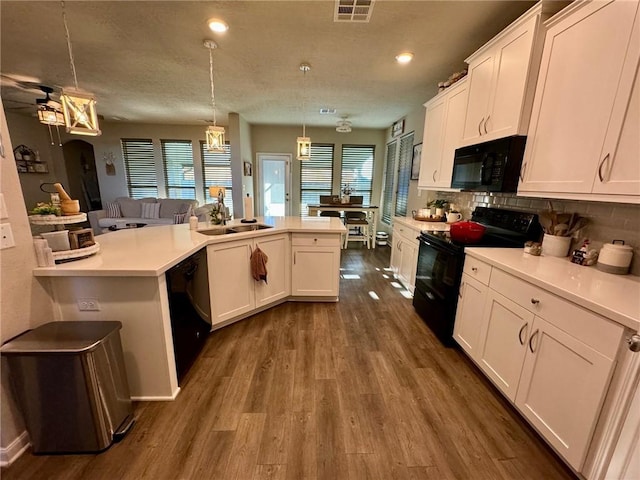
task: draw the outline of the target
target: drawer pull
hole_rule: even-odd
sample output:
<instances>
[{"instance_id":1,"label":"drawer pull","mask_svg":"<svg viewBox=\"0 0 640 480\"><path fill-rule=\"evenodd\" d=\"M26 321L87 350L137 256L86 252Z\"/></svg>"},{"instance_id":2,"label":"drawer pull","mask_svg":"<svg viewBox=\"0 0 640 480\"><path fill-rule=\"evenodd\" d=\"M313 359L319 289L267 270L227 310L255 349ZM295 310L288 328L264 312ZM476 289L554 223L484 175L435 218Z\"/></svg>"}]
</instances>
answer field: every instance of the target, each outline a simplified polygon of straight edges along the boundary
<instances>
[{"instance_id":1,"label":"drawer pull","mask_svg":"<svg viewBox=\"0 0 640 480\"><path fill-rule=\"evenodd\" d=\"M317 242L319 240L316 238L314 238L314 242Z\"/></svg>"},{"instance_id":2,"label":"drawer pull","mask_svg":"<svg viewBox=\"0 0 640 480\"><path fill-rule=\"evenodd\" d=\"M538 328L532 335L529 340L529 348L531 352L531 353L535 353L533 346L533 339L538 335L539 331Z\"/></svg>"},{"instance_id":3,"label":"drawer pull","mask_svg":"<svg viewBox=\"0 0 640 480\"><path fill-rule=\"evenodd\" d=\"M610 155L608 152L607 154L603 159L599 165L598 170L598 175L600 182L604 182L604 178L602 173L602 169L604 165L610 156Z\"/></svg>"},{"instance_id":4,"label":"drawer pull","mask_svg":"<svg viewBox=\"0 0 640 480\"><path fill-rule=\"evenodd\" d=\"M533 298L531 298L531 304L536 305L538 305L540 302L540 300Z\"/></svg>"},{"instance_id":5,"label":"drawer pull","mask_svg":"<svg viewBox=\"0 0 640 480\"><path fill-rule=\"evenodd\" d=\"M523 332L524 332L528 325L528 322L526 322L521 328L518 335L519 339L521 345L525 345L525 342L522 337Z\"/></svg>"},{"instance_id":6,"label":"drawer pull","mask_svg":"<svg viewBox=\"0 0 640 480\"><path fill-rule=\"evenodd\" d=\"M480 137L482 135L481 128L482 122L484 121L484 117L483 116L478 125L478 131Z\"/></svg>"},{"instance_id":7,"label":"drawer pull","mask_svg":"<svg viewBox=\"0 0 640 480\"><path fill-rule=\"evenodd\" d=\"M487 124L491 116L490 114L486 119L484 123L484 132L485 134L489 133L487 131Z\"/></svg>"},{"instance_id":8,"label":"drawer pull","mask_svg":"<svg viewBox=\"0 0 640 480\"><path fill-rule=\"evenodd\" d=\"M478 268L477 267L473 267L470 269L474 272L477 272L478 270Z\"/></svg>"}]
</instances>

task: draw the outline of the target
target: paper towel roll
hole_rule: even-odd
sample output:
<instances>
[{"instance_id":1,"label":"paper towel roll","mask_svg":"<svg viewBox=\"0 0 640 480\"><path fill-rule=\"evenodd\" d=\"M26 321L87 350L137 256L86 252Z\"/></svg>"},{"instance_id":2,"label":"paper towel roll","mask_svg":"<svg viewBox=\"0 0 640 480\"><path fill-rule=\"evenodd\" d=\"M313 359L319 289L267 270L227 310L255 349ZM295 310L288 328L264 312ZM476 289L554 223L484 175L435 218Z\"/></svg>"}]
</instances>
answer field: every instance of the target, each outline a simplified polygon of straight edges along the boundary
<instances>
[{"instance_id":1,"label":"paper towel roll","mask_svg":"<svg viewBox=\"0 0 640 480\"><path fill-rule=\"evenodd\" d=\"M244 218L247 220L252 220L254 215L253 210L253 198L248 195L243 199L244 201Z\"/></svg>"}]
</instances>

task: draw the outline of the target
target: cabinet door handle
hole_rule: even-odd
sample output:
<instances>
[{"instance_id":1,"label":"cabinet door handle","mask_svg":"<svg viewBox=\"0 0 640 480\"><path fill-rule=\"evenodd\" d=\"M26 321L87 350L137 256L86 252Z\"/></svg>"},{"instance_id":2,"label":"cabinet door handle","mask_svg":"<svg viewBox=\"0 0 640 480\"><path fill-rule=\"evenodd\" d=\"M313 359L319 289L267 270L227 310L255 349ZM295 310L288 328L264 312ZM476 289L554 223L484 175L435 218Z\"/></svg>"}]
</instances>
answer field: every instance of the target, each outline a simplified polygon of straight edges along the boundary
<instances>
[{"instance_id":1,"label":"cabinet door handle","mask_svg":"<svg viewBox=\"0 0 640 480\"><path fill-rule=\"evenodd\" d=\"M487 124L491 116L490 114L486 119L484 123L484 130L485 134L489 133L487 131Z\"/></svg>"},{"instance_id":2,"label":"cabinet door handle","mask_svg":"<svg viewBox=\"0 0 640 480\"><path fill-rule=\"evenodd\" d=\"M537 329L531 336L529 340L529 348L531 352L531 353L535 353L533 346L533 339L538 335L539 331L539 329Z\"/></svg>"},{"instance_id":3,"label":"cabinet door handle","mask_svg":"<svg viewBox=\"0 0 640 480\"><path fill-rule=\"evenodd\" d=\"M294 266L296 263L296 253L298 252L294 252L294 256L293 260Z\"/></svg>"},{"instance_id":4,"label":"cabinet door handle","mask_svg":"<svg viewBox=\"0 0 640 480\"><path fill-rule=\"evenodd\" d=\"M481 137L482 134L481 128L482 124L483 120L484 122L484 118L483 116L478 125L478 132Z\"/></svg>"},{"instance_id":5,"label":"cabinet door handle","mask_svg":"<svg viewBox=\"0 0 640 480\"><path fill-rule=\"evenodd\" d=\"M470 269L474 272L477 272L478 270L478 268L477 267L473 267Z\"/></svg>"},{"instance_id":6,"label":"cabinet door handle","mask_svg":"<svg viewBox=\"0 0 640 480\"><path fill-rule=\"evenodd\" d=\"M398 241L398 251L402 252L400 251L402 251L401 248L401 243L402 242Z\"/></svg>"},{"instance_id":7,"label":"cabinet door handle","mask_svg":"<svg viewBox=\"0 0 640 480\"><path fill-rule=\"evenodd\" d=\"M435 183L436 179L435 177L436 177L437 170L434 170L432 177L432 178Z\"/></svg>"},{"instance_id":8,"label":"cabinet door handle","mask_svg":"<svg viewBox=\"0 0 640 480\"><path fill-rule=\"evenodd\" d=\"M520 174L520 179L523 183L524 181L524 176L526 171L527 163L528 162L524 162L521 169Z\"/></svg>"},{"instance_id":9,"label":"cabinet door handle","mask_svg":"<svg viewBox=\"0 0 640 480\"><path fill-rule=\"evenodd\" d=\"M525 342L522 337L523 332L524 332L528 325L528 322L526 322L521 328L518 335L519 339L521 345L525 345Z\"/></svg>"},{"instance_id":10,"label":"cabinet door handle","mask_svg":"<svg viewBox=\"0 0 640 480\"><path fill-rule=\"evenodd\" d=\"M531 304L536 305L537 305L541 302L540 301L539 299L531 298Z\"/></svg>"},{"instance_id":11,"label":"cabinet door handle","mask_svg":"<svg viewBox=\"0 0 640 480\"><path fill-rule=\"evenodd\" d=\"M465 282L461 283L458 294L459 299L460 298L462 298L463 294L464 283Z\"/></svg>"},{"instance_id":12,"label":"cabinet door handle","mask_svg":"<svg viewBox=\"0 0 640 480\"><path fill-rule=\"evenodd\" d=\"M610 155L608 152L601 162L598 169L598 176L600 181L603 182L604 182L603 174L602 173L602 169L604 165L607 161L609 159Z\"/></svg>"}]
</instances>

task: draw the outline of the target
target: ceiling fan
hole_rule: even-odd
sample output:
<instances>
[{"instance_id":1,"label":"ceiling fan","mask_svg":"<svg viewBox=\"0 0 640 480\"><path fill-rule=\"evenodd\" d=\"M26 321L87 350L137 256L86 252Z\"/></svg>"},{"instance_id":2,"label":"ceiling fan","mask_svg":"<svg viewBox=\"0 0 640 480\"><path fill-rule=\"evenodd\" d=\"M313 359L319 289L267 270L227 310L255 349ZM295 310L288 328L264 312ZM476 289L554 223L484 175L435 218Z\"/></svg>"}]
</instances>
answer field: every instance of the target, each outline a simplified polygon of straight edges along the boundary
<instances>
[{"instance_id":1,"label":"ceiling fan","mask_svg":"<svg viewBox=\"0 0 640 480\"><path fill-rule=\"evenodd\" d=\"M340 119L337 123L336 131L340 133L350 133L352 130L351 126L352 124L351 122L347 120L348 116L342 116L341 121Z\"/></svg>"}]
</instances>

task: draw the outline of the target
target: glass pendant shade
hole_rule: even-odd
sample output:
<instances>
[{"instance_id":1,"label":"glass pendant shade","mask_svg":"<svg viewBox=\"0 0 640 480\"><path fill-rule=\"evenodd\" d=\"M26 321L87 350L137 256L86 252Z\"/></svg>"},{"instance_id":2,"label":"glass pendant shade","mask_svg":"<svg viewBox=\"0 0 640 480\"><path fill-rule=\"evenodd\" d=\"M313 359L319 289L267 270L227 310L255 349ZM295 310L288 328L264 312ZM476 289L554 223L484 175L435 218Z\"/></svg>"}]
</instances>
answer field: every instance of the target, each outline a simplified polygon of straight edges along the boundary
<instances>
[{"instance_id":1,"label":"glass pendant shade","mask_svg":"<svg viewBox=\"0 0 640 480\"><path fill-rule=\"evenodd\" d=\"M60 97L63 109L64 120L67 132L73 134L95 136L102 135L99 127L97 114L95 106L96 102L95 98L89 94L77 92L63 91Z\"/></svg>"},{"instance_id":2,"label":"glass pendant shade","mask_svg":"<svg viewBox=\"0 0 640 480\"><path fill-rule=\"evenodd\" d=\"M47 125L60 126L65 125L64 117L62 113L58 110L47 107L40 107L38 111L38 118L40 122Z\"/></svg>"},{"instance_id":3,"label":"glass pendant shade","mask_svg":"<svg viewBox=\"0 0 640 480\"><path fill-rule=\"evenodd\" d=\"M297 160L310 160L311 141L310 137L297 137Z\"/></svg>"},{"instance_id":4,"label":"glass pendant shade","mask_svg":"<svg viewBox=\"0 0 640 480\"><path fill-rule=\"evenodd\" d=\"M206 131L206 148L208 152L215 152L224 153L224 137L225 131L224 127L218 126L209 126Z\"/></svg>"}]
</instances>

